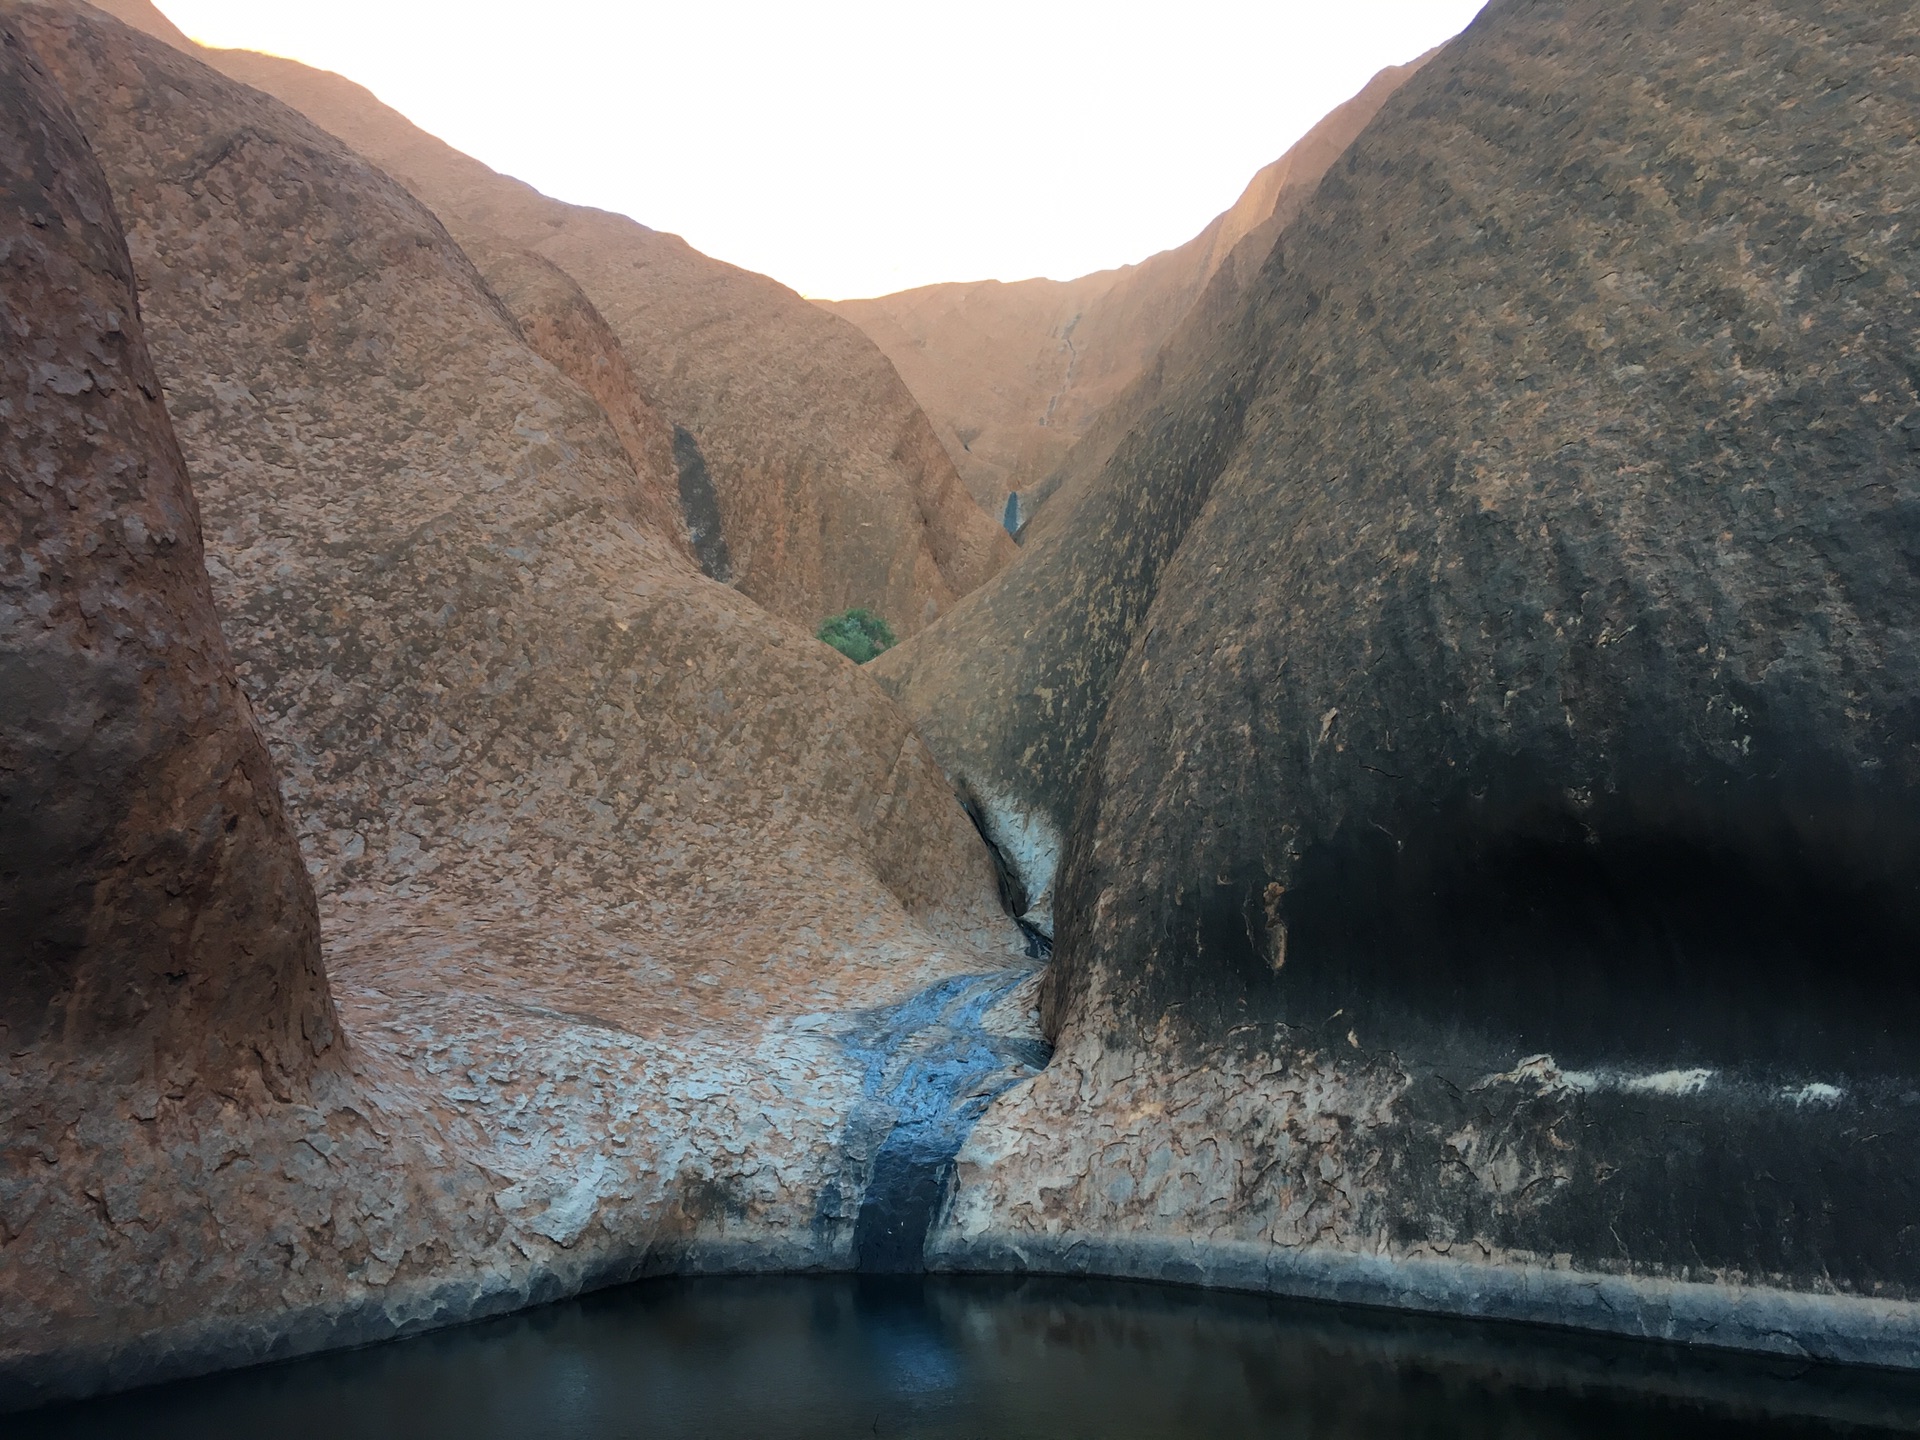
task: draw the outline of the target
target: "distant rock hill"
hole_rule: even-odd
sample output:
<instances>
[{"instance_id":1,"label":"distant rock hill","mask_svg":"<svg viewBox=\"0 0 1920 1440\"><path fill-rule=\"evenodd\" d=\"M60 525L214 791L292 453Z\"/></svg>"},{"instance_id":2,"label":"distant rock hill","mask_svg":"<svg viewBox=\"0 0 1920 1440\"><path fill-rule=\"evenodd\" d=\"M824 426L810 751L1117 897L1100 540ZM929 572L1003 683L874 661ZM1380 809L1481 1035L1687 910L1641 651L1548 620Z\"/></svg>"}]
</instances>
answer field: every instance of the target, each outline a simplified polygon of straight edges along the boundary
<instances>
[{"instance_id":1,"label":"distant rock hill","mask_svg":"<svg viewBox=\"0 0 1920 1440\"><path fill-rule=\"evenodd\" d=\"M820 303L857 324L890 358L935 426L976 501L999 516L1010 492L1019 493L1018 516L1022 521L1059 485L1058 471L1101 414L1152 368L1162 345L1244 241L1256 264L1326 171L1386 100L1425 61L1383 70L1356 96L1335 109L1282 157L1258 173L1237 201L1189 242L1139 263L1062 282L1045 279L940 284L876 298Z\"/></svg>"},{"instance_id":2,"label":"distant rock hill","mask_svg":"<svg viewBox=\"0 0 1920 1440\"><path fill-rule=\"evenodd\" d=\"M1045 1076L992 1111L971 1139L946 1241L948 1263L1106 1268L1910 1365L1919 1319L1920 998L1905 963L1920 937L1920 13L1904 0L1667 4L1642 0L1498 0L1383 106L1091 482L1052 501L1016 567L911 647L900 674L948 765L1039 801L1007 818L1064 817L1047 1014L1061 1047Z\"/></svg>"},{"instance_id":3,"label":"distant rock hill","mask_svg":"<svg viewBox=\"0 0 1920 1440\"><path fill-rule=\"evenodd\" d=\"M644 412L602 409L624 382L570 283L527 256L489 263L492 288L431 212L389 176L284 104L82 4L0 2L1 465L0 662L0 946L6 947L0 1118L0 1408L477 1316L646 1269L847 1265L888 1111L868 1094L884 1075L888 1041L846 1039L930 987L999 993L1026 973L987 851L907 720L859 667L697 568L662 513L674 443Z\"/></svg>"},{"instance_id":4,"label":"distant rock hill","mask_svg":"<svg viewBox=\"0 0 1920 1440\"><path fill-rule=\"evenodd\" d=\"M914 633L1005 564L1013 549L997 519L973 504L931 426L885 356L853 326L826 314L776 282L706 257L678 239L620 216L556 201L446 146L343 77L270 56L195 47L145 0L111 0L104 8L240 80L283 100L369 158L427 203L462 244L478 254L516 247L542 256L570 276L617 336L640 400L693 441L716 493L732 578L742 593L805 627L853 606L874 608L903 636Z\"/></svg>"}]
</instances>

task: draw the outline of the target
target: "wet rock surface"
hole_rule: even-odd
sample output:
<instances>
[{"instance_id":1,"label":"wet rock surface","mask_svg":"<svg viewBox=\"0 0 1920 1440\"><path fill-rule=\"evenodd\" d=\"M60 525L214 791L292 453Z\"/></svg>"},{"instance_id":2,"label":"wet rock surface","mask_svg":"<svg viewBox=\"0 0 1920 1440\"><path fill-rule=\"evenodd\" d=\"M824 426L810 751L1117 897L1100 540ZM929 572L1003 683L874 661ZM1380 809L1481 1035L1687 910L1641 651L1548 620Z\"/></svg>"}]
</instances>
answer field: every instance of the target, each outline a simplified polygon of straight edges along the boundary
<instances>
[{"instance_id":1,"label":"wet rock surface","mask_svg":"<svg viewBox=\"0 0 1920 1440\"><path fill-rule=\"evenodd\" d=\"M429 206L462 244L480 253L501 247L533 252L567 272L611 328L646 402L667 422L694 435L712 476L737 584L744 594L809 631L825 617L855 607L875 608L902 635L914 633L997 570L1015 551L996 521L972 502L933 430L886 358L853 325L829 315L776 282L701 255L682 240L613 214L554 201L441 143L347 80L276 57L188 46L190 52L244 83L275 95L365 155ZM142 0L116 0L123 17L178 44L177 33Z\"/></svg>"},{"instance_id":2,"label":"wet rock surface","mask_svg":"<svg viewBox=\"0 0 1920 1440\"><path fill-rule=\"evenodd\" d=\"M918 1273L924 1270L927 1233L952 1183L955 1156L975 1122L997 1095L1044 1069L1050 1052L1037 1038L1037 974L1030 969L946 979L900 1005L872 1012L842 1038L842 1045L861 1062L864 1099L849 1121L850 1133L879 1136L853 1234L853 1259L858 1270L881 1273ZM1008 1012L997 1028L988 1020L997 1010Z\"/></svg>"},{"instance_id":3,"label":"wet rock surface","mask_svg":"<svg viewBox=\"0 0 1920 1440\"><path fill-rule=\"evenodd\" d=\"M10 3L0 9L64 94L105 173L138 277L149 342L201 508L213 602L275 763L319 902L321 943L350 1063L317 1074L309 1091L262 1110L210 1085L131 1098L82 1089L43 1144L10 1131L0 1404L73 1394L438 1325L661 1269L848 1265L863 1179L844 1149L865 1073L834 1028L941 981L1018 964L1019 936L999 907L991 862L932 759L887 698L847 661L697 570L646 498L674 492L673 472L646 474L594 397L529 347L518 321L433 216L394 181L280 103L81 5ZM8 1099L39 1072L13 1055Z\"/></svg>"},{"instance_id":4,"label":"wet rock surface","mask_svg":"<svg viewBox=\"0 0 1920 1440\"><path fill-rule=\"evenodd\" d=\"M1907 1220L1915 1194L1912 993L1900 965L1916 927L1913 509L1920 468L1904 427L1915 408L1918 32L1904 5L1495 5L1389 101L1274 248L1239 317L1114 461L1202 503L1162 569L1120 568L1097 583L1140 615L1087 766L1063 871L1047 1016L1067 1058L991 1112L963 1155L956 1232L1002 1256L1112 1246L1107 1258L1238 1253L1259 1284L1378 1270L1381 1298L1425 1264L1469 1265L1416 1302L1469 1309L1511 1284L1514 1314L1680 1330L1909 1362L1920 1261ZM1582 1298L1580 1277L1617 1277L1604 1314Z\"/></svg>"}]
</instances>

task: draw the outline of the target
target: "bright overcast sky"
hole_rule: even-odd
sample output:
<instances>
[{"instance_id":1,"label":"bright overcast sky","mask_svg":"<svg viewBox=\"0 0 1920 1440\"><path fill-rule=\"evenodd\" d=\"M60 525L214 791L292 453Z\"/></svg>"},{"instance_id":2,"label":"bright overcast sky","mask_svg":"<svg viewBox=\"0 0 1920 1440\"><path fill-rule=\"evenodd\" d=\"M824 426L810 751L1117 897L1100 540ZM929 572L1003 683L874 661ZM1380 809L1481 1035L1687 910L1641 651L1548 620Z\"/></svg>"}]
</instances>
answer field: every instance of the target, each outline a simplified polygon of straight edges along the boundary
<instances>
[{"instance_id":1,"label":"bright overcast sky","mask_svg":"<svg viewBox=\"0 0 1920 1440\"><path fill-rule=\"evenodd\" d=\"M208 44L267 50L345 74L453 145L562 199L620 211L728 261L767 273L809 295L844 299L948 280L1072 276L1137 260L1189 238L1235 199L1249 178L1381 67L1406 61L1465 27L1482 0L671 0L157 0L180 28Z\"/></svg>"}]
</instances>

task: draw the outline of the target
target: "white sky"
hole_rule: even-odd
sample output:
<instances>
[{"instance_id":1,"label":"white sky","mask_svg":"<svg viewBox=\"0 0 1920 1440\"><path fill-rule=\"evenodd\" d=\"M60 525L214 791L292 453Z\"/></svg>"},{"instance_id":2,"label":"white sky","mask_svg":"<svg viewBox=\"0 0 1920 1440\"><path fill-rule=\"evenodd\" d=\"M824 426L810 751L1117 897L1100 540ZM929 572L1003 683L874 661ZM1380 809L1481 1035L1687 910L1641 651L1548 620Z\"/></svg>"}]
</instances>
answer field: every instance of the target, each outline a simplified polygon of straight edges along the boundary
<instances>
[{"instance_id":1,"label":"white sky","mask_svg":"<svg viewBox=\"0 0 1920 1440\"><path fill-rule=\"evenodd\" d=\"M447 142L562 199L619 211L811 295L844 299L946 280L1072 276L1137 260L1188 239L1235 199L1249 178L1382 67L1407 60L1465 27L1479 0L676 0L157 0L186 33L209 44L266 50L348 75Z\"/></svg>"}]
</instances>

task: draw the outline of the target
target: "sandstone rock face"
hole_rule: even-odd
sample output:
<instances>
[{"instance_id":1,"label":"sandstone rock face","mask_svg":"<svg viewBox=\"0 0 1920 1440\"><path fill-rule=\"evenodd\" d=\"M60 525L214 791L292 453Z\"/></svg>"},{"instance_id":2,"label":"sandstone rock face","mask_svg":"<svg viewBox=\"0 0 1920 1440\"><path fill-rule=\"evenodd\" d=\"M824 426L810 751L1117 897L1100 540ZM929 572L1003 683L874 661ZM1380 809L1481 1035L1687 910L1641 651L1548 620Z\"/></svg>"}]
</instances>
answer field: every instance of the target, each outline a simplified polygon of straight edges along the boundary
<instances>
[{"instance_id":1,"label":"sandstone rock face","mask_svg":"<svg viewBox=\"0 0 1920 1440\"><path fill-rule=\"evenodd\" d=\"M640 483L635 505L649 529L692 554L677 478L673 432L654 410L633 376L618 339L570 277L552 263L526 250L469 245L468 250L490 288L507 306L529 346L594 398L614 429Z\"/></svg>"},{"instance_id":2,"label":"sandstone rock face","mask_svg":"<svg viewBox=\"0 0 1920 1440\"><path fill-rule=\"evenodd\" d=\"M1207 496L1155 589L1108 699L1064 868L1049 1013L1067 1054L976 1132L955 1241L1046 1251L1050 1237L1108 1238L1139 1256L1205 1235L1276 1283L1768 1344L1768 1327L1826 1353L1910 1355L1920 1266L1909 1221L1920 1192L1915 992L1901 967L1920 932L1920 657L1915 634L1920 503L1919 19L1902 3L1497 3L1385 106L1272 252L1236 325L1114 461Z\"/></svg>"},{"instance_id":3,"label":"sandstone rock face","mask_svg":"<svg viewBox=\"0 0 1920 1440\"><path fill-rule=\"evenodd\" d=\"M5 958L0 1010L7 1054L49 1069L101 1066L116 1082L218 1087L257 1100L305 1090L315 1064L335 1048L334 1016L321 963L315 903L267 756L220 632L201 552L200 520L149 357L125 246L105 180L57 89L11 31L0 30L0 412L0 487L6 536L0 560L0 946Z\"/></svg>"},{"instance_id":4,"label":"sandstone rock face","mask_svg":"<svg viewBox=\"0 0 1920 1440\"><path fill-rule=\"evenodd\" d=\"M184 824L253 789L247 834L270 837L271 785L219 718L243 715L231 675L251 694L319 897L321 941L351 1068L323 1067L286 1102L243 1108L230 1085L73 1090L53 1130L7 1131L0 1406L441 1324L633 1274L676 1268L848 1266L871 1215L869 1178L886 1166L910 1056L1006 1005L1027 974L987 856L931 756L884 694L852 664L697 569L656 522L658 437L633 447L583 388L541 356L436 217L386 175L282 104L80 4L9 1L0 11L62 89L107 177L140 284L148 341L203 512L207 571L235 667L138 575L93 592L96 652L119 605L191 670L196 766L234 777ZM164 479L157 405L109 363L132 345L133 306L122 298L122 335L54 332L52 383L77 392L39 424L79 445L90 413L119 426L90 475L121 490L86 500L119 563L185 564L192 510L127 499L142 462ZM266 838L246 857L257 907L287 894L277 1010L235 992L234 1045L324 1044L324 1008L297 871L282 885ZM1032 1028L1002 1069L968 1069L956 1104L978 1106L1032 1062ZM54 999L8 981L8 1023L42 1028ZM228 925L217 867L178 834L168 842L208 878L208 922ZM43 1069L10 1049L9 1099ZM43 382L9 372L5 404ZM257 946L241 980L272 959Z\"/></svg>"},{"instance_id":5,"label":"sandstone rock face","mask_svg":"<svg viewBox=\"0 0 1920 1440\"><path fill-rule=\"evenodd\" d=\"M505 245L542 255L571 276L616 334L646 402L696 440L718 497L735 582L743 593L810 630L828 615L859 605L876 609L903 635L913 634L1008 561L1015 550L1000 525L973 505L930 425L884 355L852 325L827 315L776 282L703 256L679 239L612 214L554 201L446 146L343 78L272 56L191 48L231 77L277 96L372 160L429 205L463 245L481 254ZM120 3L119 13L154 32L167 25L144 4Z\"/></svg>"},{"instance_id":6,"label":"sandstone rock face","mask_svg":"<svg viewBox=\"0 0 1920 1440\"><path fill-rule=\"evenodd\" d=\"M1028 906L1027 923L1051 935L1051 892L1065 834L1114 676L1152 597L1159 571L1175 552L1237 430L1246 392L1239 352L1225 337L1246 323L1245 292L1281 231L1295 218L1334 158L1427 56L1384 73L1254 181L1240 204L1184 249L1153 259L1106 295L1095 332L1154 337L1152 364L1114 372L1131 383L1079 412L1080 440L1025 498L1037 506L1018 559L929 631L875 661L874 672L911 713L942 763L973 798L983 829L998 848ZM1187 282L1201 268L1210 275L1196 300ZM1146 314L1148 296L1162 296L1159 321ZM994 333L1018 333L1009 316ZM1205 397L1181 410L1178 396ZM1178 311L1171 334L1160 321Z\"/></svg>"},{"instance_id":7,"label":"sandstone rock face","mask_svg":"<svg viewBox=\"0 0 1920 1440\"><path fill-rule=\"evenodd\" d=\"M997 516L1010 492L1018 492L1023 519L1061 484L1060 468L1103 412L1156 368L1154 357L1248 237L1253 269L1329 167L1393 92L1427 57L1409 64L1384 70L1357 96L1336 109L1281 158L1258 173L1237 202L1189 242L1139 263L1062 282L1045 279L936 285L871 299L821 303L858 325L888 355L933 423L976 500ZM1136 414L1077 460L1077 469L1097 471Z\"/></svg>"}]
</instances>

